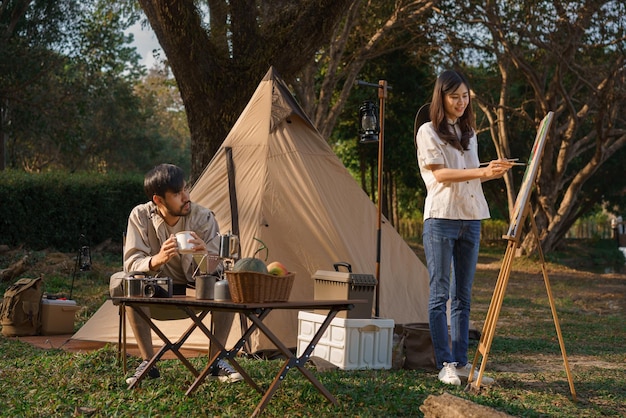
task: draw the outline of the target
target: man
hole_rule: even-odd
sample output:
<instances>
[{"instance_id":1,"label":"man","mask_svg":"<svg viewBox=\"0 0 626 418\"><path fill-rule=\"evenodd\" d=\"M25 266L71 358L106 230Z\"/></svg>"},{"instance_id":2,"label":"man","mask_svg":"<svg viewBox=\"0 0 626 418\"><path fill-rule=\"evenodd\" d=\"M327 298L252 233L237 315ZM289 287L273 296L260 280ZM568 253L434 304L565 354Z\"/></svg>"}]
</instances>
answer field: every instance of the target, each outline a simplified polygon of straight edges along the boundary
<instances>
[{"instance_id":1,"label":"man","mask_svg":"<svg viewBox=\"0 0 626 418\"><path fill-rule=\"evenodd\" d=\"M184 295L188 284L193 282L193 274L196 268L193 254L218 254L219 230L213 212L190 201L184 174L181 168L170 164L161 164L149 171L144 178L144 189L148 197L149 201L134 208L129 217L124 248L124 277L130 272L143 272L154 277L168 277L172 279L174 295ZM134 310L129 308L127 315L143 360L133 375L125 381L131 385L143 371L154 354L150 327ZM212 316L214 325L215 335L221 343L225 344L232 320L232 314L214 312ZM238 373L224 360L220 361L211 375L223 382L234 382L242 380L242 376ZM179 254L175 234L182 231L191 231L193 238L188 241L193 247L193 253ZM111 281L111 295L119 295L120 274L115 274ZM148 373L148 377L155 378L161 376L155 365ZM149 307L143 310L149 315Z\"/></svg>"}]
</instances>

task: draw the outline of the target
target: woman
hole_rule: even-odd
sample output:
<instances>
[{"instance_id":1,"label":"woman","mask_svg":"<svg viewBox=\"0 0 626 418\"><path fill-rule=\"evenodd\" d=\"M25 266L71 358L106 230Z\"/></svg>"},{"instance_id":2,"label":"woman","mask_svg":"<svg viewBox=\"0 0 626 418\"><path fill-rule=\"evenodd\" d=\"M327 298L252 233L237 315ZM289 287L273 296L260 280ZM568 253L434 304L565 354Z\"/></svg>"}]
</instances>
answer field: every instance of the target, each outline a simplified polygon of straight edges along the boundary
<instances>
[{"instance_id":1,"label":"woman","mask_svg":"<svg viewBox=\"0 0 626 418\"><path fill-rule=\"evenodd\" d=\"M424 212L423 242L430 279L429 312L429 324L439 375L439 380L447 384L461 385L461 378L467 379L471 368L467 358L471 291L479 250L481 220L489 217L489 209L482 190L481 182L502 177L513 164L505 160L494 160L484 167L479 164L474 116L471 105L470 87L464 76L454 70L443 71L436 81L430 107L430 121L421 126L416 136L417 156L420 171L427 188ZM447 300L451 298L450 325L451 348L449 342L447 310ZM483 377L482 382L488 384L494 380Z\"/></svg>"}]
</instances>

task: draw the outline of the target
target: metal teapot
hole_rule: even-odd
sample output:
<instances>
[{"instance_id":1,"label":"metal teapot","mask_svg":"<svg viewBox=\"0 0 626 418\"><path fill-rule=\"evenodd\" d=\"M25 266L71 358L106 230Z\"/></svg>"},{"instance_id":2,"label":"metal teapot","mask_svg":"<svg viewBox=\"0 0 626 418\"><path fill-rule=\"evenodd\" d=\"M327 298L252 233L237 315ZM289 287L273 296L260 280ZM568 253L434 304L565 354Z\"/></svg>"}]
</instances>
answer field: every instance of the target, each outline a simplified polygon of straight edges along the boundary
<instances>
[{"instance_id":1,"label":"metal teapot","mask_svg":"<svg viewBox=\"0 0 626 418\"><path fill-rule=\"evenodd\" d=\"M231 301L231 296L229 288L229 284L227 279L217 280L214 286L214 301Z\"/></svg>"},{"instance_id":2,"label":"metal teapot","mask_svg":"<svg viewBox=\"0 0 626 418\"><path fill-rule=\"evenodd\" d=\"M239 250L239 239L237 235L234 235L229 232L223 235L219 235L219 258L234 259L238 258Z\"/></svg>"}]
</instances>

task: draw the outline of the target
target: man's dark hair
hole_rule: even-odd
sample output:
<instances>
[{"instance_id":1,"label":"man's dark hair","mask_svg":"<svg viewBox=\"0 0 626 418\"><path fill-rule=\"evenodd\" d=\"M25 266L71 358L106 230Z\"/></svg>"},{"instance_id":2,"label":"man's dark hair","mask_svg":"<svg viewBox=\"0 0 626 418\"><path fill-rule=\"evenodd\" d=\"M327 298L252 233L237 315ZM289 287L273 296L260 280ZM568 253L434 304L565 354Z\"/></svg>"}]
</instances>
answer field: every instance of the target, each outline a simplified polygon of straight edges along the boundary
<instances>
[{"instance_id":1,"label":"man's dark hair","mask_svg":"<svg viewBox=\"0 0 626 418\"><path fill-rule=\"evenodd\" d=\"M185 184L185 176L183 171L180 167L170 164L160 164L152 169L145 175L144 182L144 189L147 197L151 200L154 195L165 197L165 193L169 191L170 192L176 193L182 190Z\"/></svg>"}]
</instances>

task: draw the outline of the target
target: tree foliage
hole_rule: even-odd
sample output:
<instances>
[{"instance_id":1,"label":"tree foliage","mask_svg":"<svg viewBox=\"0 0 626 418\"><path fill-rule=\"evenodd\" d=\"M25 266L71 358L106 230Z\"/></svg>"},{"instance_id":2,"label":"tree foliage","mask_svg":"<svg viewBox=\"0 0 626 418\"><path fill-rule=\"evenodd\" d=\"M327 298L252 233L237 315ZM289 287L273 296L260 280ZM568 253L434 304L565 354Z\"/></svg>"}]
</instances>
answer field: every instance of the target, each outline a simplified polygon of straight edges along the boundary
<instances>
[{"instance_id":1,"label":"tree foliage","mask_svg":"<svg viewBox=\"0 0 626 418\"><path fill-rule=\"evenodd\" d=\"M190 173L190 135L183 103L175 83L166 64L149 69L147 76L135 87L135 93L144 105L146 109L150 109L150 113L146 114L146 136L159 140L153 151L155 155L149 159L155 163L164 161L177 163L186 173Z\"/></svg>"},{"instance_id":2,"label":"tree foliage","mask_svg":"<svg viewBox=\"0 0 626 418\"><path fill-rule=\"evenodd\" d=\"M365 98L378 103L378 91L369 87L354 88L358 78L373 84L385 79L392 88L386 101L383 176L381 195L383 213L395 226L401 216L415 213L415 204L422 201L423 189L416 179L417 173L412 135L413 115L426 98L428 88L424 88L424 76L432 71L427 57L436 47L430 38L427 23L435 2L428 0L402 0L394 2L374 1L353 1L348 11L339 22L328 44L322 45L292 84L297 97L324 137L329 139L339 149L346 165L351 165L347 158L355 158L354 164L358 167L353 172L373 201L377 201L378 146L358 146L356 142L358 127L354 122L358 119L358 107ZM349 142L338 147L337 140Z\"/></svg>"},{"instance_id":3,"label":"tree foliage","mask_svg":"<svg viewBox=\"0 0 626 418\"><path fill-rule=\"evenodd\" d=\"M328 43L321 45L317 52L302 69L297 81L292 84L298 98L324 137L329 138L348 100L358 78L372 74L371 81L375 83L384 78L382 73L362 71L368 62L388 62L390 67L399 63L393 59L400 56L404 62L399 64L406 68L405 63L415 66L409 70L407 76L415 71L419 72L419 65L429 68L427 57L435 48L429 37L427 25L435 1L426 0L401 0L393 2L377 1L357 1L352 2L348 11L341 19ZM408 51L412 51L405 55L389 55L397 51Z\"/></svg>"},{"instance_id":4,"label":"tree foliage","mask_svg":"<svg viewBox=\"0 0 626 418\"><path fill-rule=\"evenodd\" d=\"M63 98L63 94L52 88L54 77L47 77L51 73L62 74L64 62L59 53L54 50L54 46L63 45L68 41L70 35L62 30L63 26L71 27L77 13L77 2L33 2L29 0L13 1L4 0L0 4L0 110L1 122L0 163L3 169L7 160L16 158L8 153L4 145L10 141L14 144L17 140L15 132L20 129L24 130L24 135L39 135L47 130L41 128L41 120L55 110ZM35 142L12 148L24 152L36 148ZM56 147L42 147L44 154L53 155ZM48 92L48 98L36 92L43 90ZM57 119L56 125L63 123Z\"/></svg>"},{"instance_id":5,"label":"tree foliage","mask_svg":"<svg viewBox=\"0 0 626 418\"><path fill-rule=\"evenodd\" d=\"M175 141L163 129L164 115L180 112L180 107L157 109L158 103L137 95L136 87L143 79L146 70L139 65L139 55L130 44L133 36L123 33L138 17L128 4L101 0L60 2L39 0L35 1L1 1L0 6L0 91L2 168L11 167L37 172L53 169L115 171L144 171L165 159L175 162L188 160L188 151L180 152L180 138Z\"/></svg>"},{"instance_id":6,"label":"tree foliage","mask_svg":"<svg viewBox=\"0 0 626 418\"><path fill-rule=\"evenodd\" d=\"M167 57L162 66L145 73L125 31L138 17L135 2L100 0L54 2L49 0L0 0L0 164L32 171L53 169L143 171L161 161L171 161L189 169L193 181L212 158L270 65L288 82L309 116L375 201L377 149L357 144L357 109L364 99L378 100L375 89L355 88L357 78L374 83L384 78L392 87L386 106L383 200L384 214L393 222L422 208L423 188L418 178L412 137L414 112L429 98L436 74L444 68L457 67L469 75L478 109L481 158L528 156L539 122L549 110L557 114L541 164L532 204L545 252L555 248L575 221L603 203L624 208L622 160L626 152L626 127L623 107L626 100L626 6L618 0L516 1L473 0L463 3L450 0L308 0L263 2L248 0L143 0L139 2ZM484 184L494 214L504 213L513 206L524 169L514 169L503 181ZM531 235L523 245L530 252L535 240Z\"/></svg>"},{"instance_id":7,"label":"tree foliage","mask_svg":"<svg viewBox=\"0 0 626 418\"><path fill-rule=\"evenodd\" d=\"M499 157L523 157L529 154L538 122L550 111L555 112L555 118L541 162L532 206L540 233L541 244L545 252L552 250L563 238L574 221L592 209L611 188L610 182L596 180L599 172L623 175L623 169L607 163L626 145L626 119L624 115L626 94L626 4L617 0L558 1L476 1L468 3L442 2L440 16L436 26L442 29L442 62L461 67L471 74L477 101L486 118ZM510 174L507 178L508 202L511 210L516 195L514 178ZM534 247L535 238L528 234L522 246L530 252Z\"/></svg>"},{"instance_id":8,"label":"tree foliage","mask_svg":"<svg viewBox=\"0 0 626 418\"><path fill-rule=\"evenodd\" d=\"M430 67L416 68L410 53L399 50L380 57L365 64L360 74L364 78L373 80L377 78L389 81L390 88L385 104L382 212L392 224L396 225L401 218L418 216L422 213L425 190L418 171L413 134L414 118L418 108L429 100L433 79ZM379 159L377 144L360 144L358 135L359 127L359 106L367 99L379 105L377 89L365 86L358 86L352 93L345 104L338 124L332 134L330 140L336 152L356 179L360 178L363 190L371 196L373 202L377 202L377 171Z\"/></svg>"}]
</instances>

